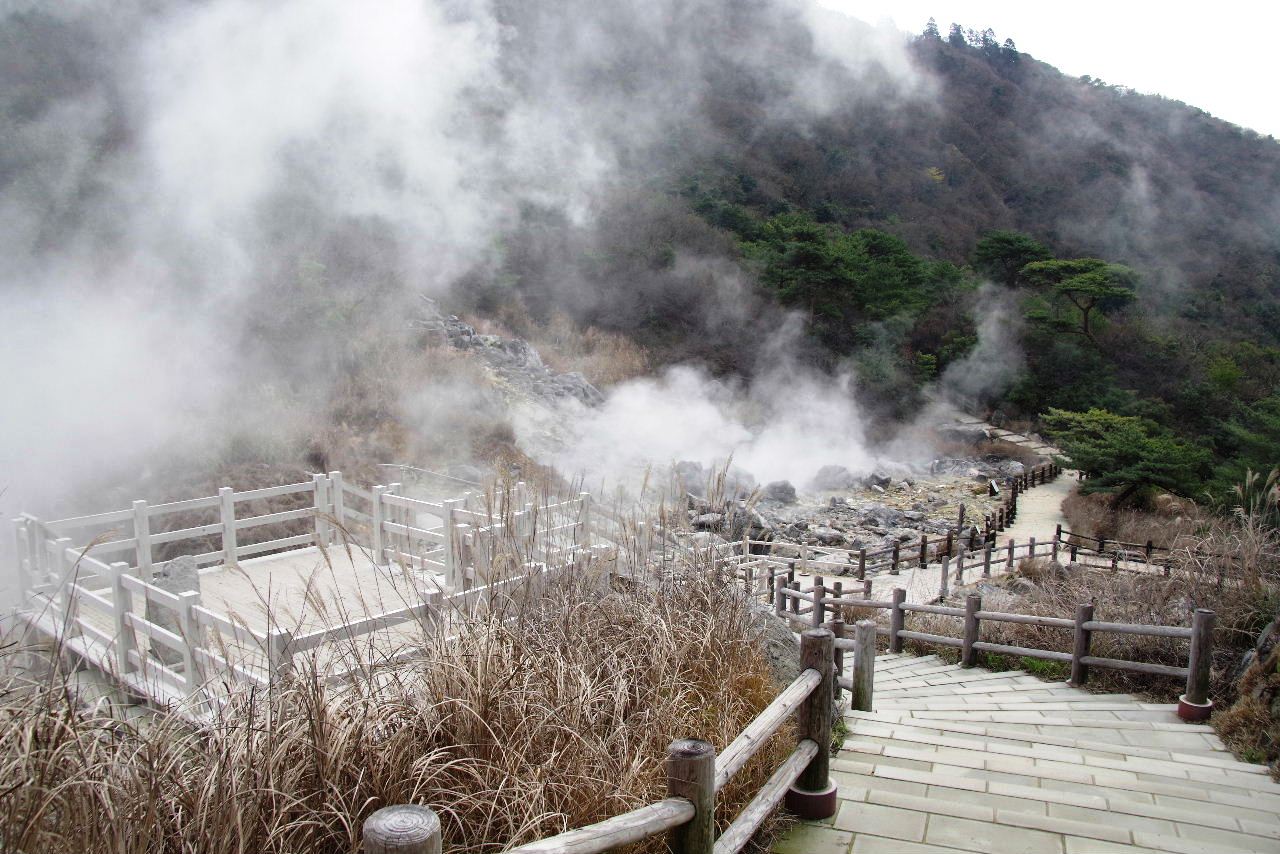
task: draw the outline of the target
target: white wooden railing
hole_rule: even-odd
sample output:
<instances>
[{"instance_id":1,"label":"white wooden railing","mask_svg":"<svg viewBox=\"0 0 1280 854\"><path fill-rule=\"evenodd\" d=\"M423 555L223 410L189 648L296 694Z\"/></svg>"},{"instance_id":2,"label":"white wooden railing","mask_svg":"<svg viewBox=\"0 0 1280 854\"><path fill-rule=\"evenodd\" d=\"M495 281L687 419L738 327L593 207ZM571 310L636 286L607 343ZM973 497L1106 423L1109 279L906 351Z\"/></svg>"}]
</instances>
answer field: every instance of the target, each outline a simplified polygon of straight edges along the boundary
<instances>
[{"instance_id":1,"label":"white wooden railing","mask_svg":"<svg viewBox=\"0 0 1280 854\"><path fill-rule=\"evenodd\" d=\"M305 482L244 491L224 487L214 496L155 504L135 500L129 509L47 521L25 513L14 520L24 616L72 652L99 665L131 691L163 703L188 698L207 701L218 686L240 683L264 685L291 668L294 656L397 625L467 611L513 585L539 581L545 574L565 569L592 547L590 495L583 493L570 498L531 500L524 483L504 491L433 502L400 494L399 483L360 488L333 471ZM199 590L176 592L158 586L155 572L165 559L190 554L203 577L234 566L252 574L273 554L332 547L353 548L373 564L420 573L429 592L397 609L364 616L303 634L269 624L258 628L204 606Z\"/></svg>"}]
</instances>

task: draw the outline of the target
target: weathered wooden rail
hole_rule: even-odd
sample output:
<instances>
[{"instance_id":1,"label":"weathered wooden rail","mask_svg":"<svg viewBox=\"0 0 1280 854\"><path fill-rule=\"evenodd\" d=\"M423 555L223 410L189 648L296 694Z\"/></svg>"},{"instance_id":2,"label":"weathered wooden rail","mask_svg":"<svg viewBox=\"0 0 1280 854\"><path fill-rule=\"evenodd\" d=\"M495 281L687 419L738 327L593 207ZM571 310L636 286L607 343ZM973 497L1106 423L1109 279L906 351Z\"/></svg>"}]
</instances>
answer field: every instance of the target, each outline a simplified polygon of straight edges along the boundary
<instances>
[{"instance_id":1,"label":"weathered wooden rail","mask_svg":"<svg viewBox=\"0 0 1280 854\"><path fill-rule=\"evenodd\" d=\"M821 819L835 814L836 790L828 775L833 706L842 644L830 627L810 628L801 633L801 673L719 755L708 741L680 739L670 745L666 762L667 797L597 823L509 849L512 854L594 854L663 834L672 854L735 854L744 847L770 813L783 804L802 818ZM442 849L442 830L438 815L426 806L398 805L377 810L363 825L363 843L366 854L438 854ZM797 746L717 839L714 819L717 794L790 718L797 723ZM866 685L868 709L875 647L858 646L858 667L868 675L856 678ZM863 636L872 625L858 626Z\"/></svg>"},{"instance_id":2,"label":"weathered wooden rail","mask_svg":"<svg viewBox=\"0 0 1280 854\"><path fill-rule=\"evenodd\" d=\"M799 591L780 574L775 581L775 613L799 624L819 624L846 609L888 610L888 627L876 627L876 634L887 637L890 652L902 652L905 641L959 649L962 665L973 666L980 652L1053 661L1071 665L1070 683L1077 686L1087 683L1092 666L1185 680L1185 693L1180 697L1178 715L1193 722L1208 718L1213 708L1209 697L1214 611L1197 608L1190 627L1117 623L1094 620L1094 604L1080 604L1074 618L990 611L982 609L982 596L973 593L966 597L965 607L906 603L906 590L895 587L889 600L873 600L864 596L829 595L821 584L808 593ZM1189 640L1187 666L1101 657L1090 654L1094 633L1115 633ZM1072 631L1072 652L1012 646L980 640L982 622L1010 622ZM960 631L955 636L907 630L907 614L920 613L961 619ZM799 607L801 602L810 604L806 611Z\"/></svg>"}]
</instances>

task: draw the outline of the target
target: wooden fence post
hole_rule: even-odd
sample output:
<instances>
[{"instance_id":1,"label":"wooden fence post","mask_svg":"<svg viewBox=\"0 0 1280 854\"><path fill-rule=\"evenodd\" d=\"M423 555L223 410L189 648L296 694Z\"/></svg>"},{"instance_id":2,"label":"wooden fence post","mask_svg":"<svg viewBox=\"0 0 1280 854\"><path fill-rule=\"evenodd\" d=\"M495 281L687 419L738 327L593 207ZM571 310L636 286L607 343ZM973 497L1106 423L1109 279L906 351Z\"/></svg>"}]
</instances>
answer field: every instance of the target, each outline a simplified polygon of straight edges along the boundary
<instances>
[{"instance_id":1,"label":"wooden fence post","mask_svg":"<svg viewBox=\"0 0 1280 854\"><path fill-rule=\"evenodd\" d=\"M1036 554L1036 537L1029 537L1029 547L1028 556L1034 558Z\"/></svg>"},{"instance_id":2,"label":"wooden fence post","mask_svg":"<svg viewBox=\"0 0 1280 854\"><path fill-rule=\"evenodd\" d=\"M222 527L223 561L224 566L235 567L237 563L237 533L236 528L234 490L230 487L223 487L219 489L220 508L220 519Z\"/></svg>"},{"instance_id":3,"label":"wooden fence post","mask_svg":"<svg viewBox=\"0 0 1280 854\"><path fill-rule=\"evenodd\" d=\"M941 566L939 594L939 600L945 600L949 591L949 576L951 559L949 556L943 558Z\"/></svg>"},{"instance_id":4,"label":"wooden fence post","mask_svg":"<svg viewBox=\"0 0 1280 854\"><path fill-rule=\"evenodd\" d=\"M892 575L899 575L900 544L898 542L894 542L892 550L892 562L889 574Z\"/></svg>"},{"instance_id":5,"label":"wooden fence post","mask_svg":"<svg viewBox=\"0 0 1280 854\"><path fill-rule=\"evenodd\" d=\"M1015 542L1011 539L1007 546L1007 552L1006 573L1010 573L1013 571L1014 565Z\"/></svg>"},{"instance_id":6,"label":"wooden fence post","mask_svg":"<svg viewBox=\"0 0 1280 854\"><path fill-rule=\"evenodd\" d=\"M958 586L962 586L964 582L963 578L964 564L967 553L965 549L961 548L956 561L955 584Z\"/></svg>"},{"instance_id":7,"label":"wooden fence post","mask_svg":"<svg viewBox=\"0 0 1280 854\"><path fill-rule=\"evenodd\" d=\"M871 579L865 579L863 582L863 599L870 599L872 594L873 583Z\"/></svg>"},{"instance_id":8,"label":"wooden fence post","mask_svg":"<svg viewBox=\"0 0 1280 854\"><path fill-rule=\"evenodd\" d=\"M329 473L330 487L330 496L332 507L332 514L338 526L345 527L345 505L342 475L341 471L333 471Z\"/></svg>"},{"instance_id":9,"label":"wooden fence post","mask_svg":"<svg viewBox=\"0 0 1280 854\"><path fill-rule=\"evenodd\" d=\"M695 812L691 820L668 831L667 846L670 854L712 854L715 834L714 812L715 802L715 747L706 741L687 739L675 740L669 745L666 765L668 797L682 797L693 804Z\"/></svg>"},{"instance_id":10,"label":"wooden fence post","mask_svg":"<svg viewBox=\"0 0 1280 854\"><path fill-rule=\"evenodd\" d=\"M971 667L976 664L977 652L973 647L979 638L979 622L977 614L981 609L982 597L978 594L971 594L966 597L964 623L964 632L961 661L962 667Z\"/></svg>"},{"instance_id":11,"label":"wooden fence post","mask_svg":"<svg viewBox=\"0 0 1280 854\"><path fill-rule=\"evenodd\" d=\"M188 591L178 594L180 601L177 612L179 633L183 640L183 654L184 678L188 695L196 697L203 701L204 676L195 651L202 646L202 634L199 630L193 608L201 603L201 594L197 591Z\"/></svg>"},{"instance_id":12,"label":"wooden fence post","mask_svg":"<svg viewBox=\"0 0 1280 854\"><path fill-rule=\"evenodd\" d=\"M1088 666L1081 660L1090 654L1091 632L1084 627L1086 623L1093 620L1095 606L1091 603L1083 603L1078 605L1074 629L1075 631L1069 684L1074 687L1082 687L1088 680Z\"/></svg>"},{"instance_id":13,"label":"wooden fence post","mask_svg":"<svg viewBox=\"0 0 1280 854\"><path fill-rule=\"evenodd\" d=\"M1056 527L1052 547L1052 558L1053 562L1057 563L1059 559L1059 553L1061 545L1062 525L1058 524Z\"/></svg>"},{"instance_id":14,"label":"wooden fence post","mask_svg":"<svg viewBox=\"0 0 1280 854\"><path fill-rule=\"evenodd\" d=\"M315 538L317 547L325 547L329 545L329 527L325 517L329 515L328 478L322 474L313 474L312 479L314 497L315 519Z\"/></svg>"},{"instance_id":15,"label":"wooden fence post","mask_svg":"<svg viewBox=\"0 0 1280 854\"><path fill-rule=\"evenodd\" d=\"M859 620L855 626L855 655L852 675L851 709L859 711L873 711L874 668L876 649L876 624L874 620Z\"/></svg>"},{"instance_id":16,"label":"wooden fence post","mask_svg":"<svg viewBox=\"0 0 1280 854\"><path fill-rule=\"evenodd\" d=\"M812 820L823 819L834 815L837 806L836 787L829 778L829 766L835 679L833 650L834 637L832 632L824 627L805 630L801 636L801 670L816 669L820 677L817 685L797 711L798 735L801 740L810 739L818 745L817 753L787 793L785 799L786 808L800 818Z\"/></svg>"},{"instance_id":17,"label":"wooden fence post","mask_svg":"<svg viewBox=\"0 0 1280 854\"><path fill-rule=\"evenodd\" d=\"M116 667L119 675L123 675L133 671L132 654L136 649L136 641L134 631L126 615L132 611L132 595L123 582L123 576L129 573L129 565L124 562L111 563L111 578L113 613L115 628Z\"/></svg>"},{"instance_id":18,"label":"wooden fence post","mask_svg":"<svg viewBox=\"0 0 1280 854\"><path fill-rule=\"evenodd\" d=\"M866 575L866 548L859 548L859 558L857 578L860 579L865 579Z\"/></svg>"},{"instance_id":19,"label":"wooden fence post","mask_svg":"<svg viewBox=\"0 0 1280 854\"><path fill-rule=\"evenodd\" d=\"M822 577L815 577L815 582L812 588L813 604L812 602L811 625L812 628L820 628L825 621L825 613L826 609L825 598L825 588Z\"/></svg>"},{"instance_id":20,"label":"wooden fence post","mask_svg":"<svg viewBox=\"0 0 1280 854\"><path fill-rule=\"evenodd\" d=\"M292 670L292 655L288 649L292 641L292 632L284 629L268 631L268 679L272 681L289 675Z\"/></svg>"},{"instance_id":21,"label":"wooden fence post","mask_svg":"<svg viewBox=\"0 0 1280 854\"><path fill-rule=\"evenodd\" d=\"M147 501L143 500L132 501L133 521L136 543L136 563L141 579L146 582L151 582L153 575L153 571L150 526Z\"/></svg>"},{"instance_id":22,"label":"wooden fence post","mask_svg":"<svg viewBox=\"0 0 1280 854\"><path fill-rule=\"evenodd\" d=\"M436 813L428 807L407 804L390 806L379 809L364 821L362 833L364 854L442 854L441 824Z\"/></svg>"},{"instance_id":23,"label":"wooden fence post","mask_svg":"<svg viewBox=\"0 0 1280 854\"><path fill-rule=\"evenodd\" d=\"M984 553L983 568L983 577L990 577L991 573L991 565L993 549L991 545L988 545Z\"/></svg>"},{"instance_id":24,"label":"wooden fence post","mask_svg":"<svg viewBox=\"0 0 1280 854\"><path fill-rule=\"evenodd\" d=\"M372 498L370 514L371 539L370 546L375 566L383 566L385 557L384 552L384 536L383 531L384 509L382 498L388 491L388 487L384 485L374 485L371 490Z\"/></svg>"},{"instance_id":25,"label":"wooden fence post","mask_svg":"<svg viewBox=\"0 0 1280 854\"><path fill-rule=\"evenodd\" d=\"M1202 721L1209 718L1213 709L1213 703L1209 696L1212 660L1212 634L1216 618L1215 612L1209 609L1196 608L1192 621L1186 693L1178 699L1178 716L1189 721Z\"/></svg>"},{"instance_id":26,"label":"wooden fence post","mask_svg":"<svg viewBox=\"0 0 1280 854\"><path fill-rule=\"evenodd\" d=\"M894 588L891 595L892 606L890 612L890 652L895 653L901 653L903 649L903 639L900 634L904 628L905 620L905 613L902 608L905 599L906 591L902 588Z\"/></svg>"},{"instance_id":27,"label":"wooden fence post","mask_svg":"<svg viewBox=\"0 0 1280 854\"><path fill-rule=\"evenodd\" d=\"M784 576L780 574L775 574L772 578L774 597L775 614L779 617L783 617L786 610L786 598L784 592L786 582Z\"/></svg>"},{"instance_id":28,"label":"wooden fence post","mask_svg":"<svg viewBox=\"0 0 1280 854\"><path fill-rule=\"evenodd\" d=\"M919 552L919 566L923 567L927 566L928 548L928 538L927 533L922 533L921 538Z\"/></svg>"},{"instance_id":29,"label":"wooden fence post","mask_svg":"<svg viewBox=\"0 0 1280 854\"><path fill-rule=\"evenodd\" d=\"M839 645L835 645L833 650L834 666L834 671L837 677L835 687L835 698L839 698L841 690L839 679L843 674L845 657L844 651ZM837 641L846 636L846 624L844 620L840 619L837 611L837 617L827 624ZM856 650L854 650L855 655L854 666L856 671Z\"/></svg>"}]
</instances>

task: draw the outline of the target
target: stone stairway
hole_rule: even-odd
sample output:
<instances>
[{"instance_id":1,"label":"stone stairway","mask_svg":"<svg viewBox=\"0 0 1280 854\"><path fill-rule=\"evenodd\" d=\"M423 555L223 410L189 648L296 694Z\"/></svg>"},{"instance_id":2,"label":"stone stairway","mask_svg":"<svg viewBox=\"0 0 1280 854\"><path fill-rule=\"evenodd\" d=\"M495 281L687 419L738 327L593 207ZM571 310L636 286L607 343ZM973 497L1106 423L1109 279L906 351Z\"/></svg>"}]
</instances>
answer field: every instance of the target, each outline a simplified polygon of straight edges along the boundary
<instances>
[{"instance_id":1,"label":"stone stairway","mask_svg":"<svg viewBox=\"0 0 1280 854\"><path fill-rule=\"evenodd\" d=\"M776 854L854 854L970 851L998 854L1087 854L1111 852L1280 852L1280 788L1261 767L1234 760L1208 726L1186 724L1176 717L1174 705L1147 703L1128 694L1093 694L1016 671L996 672L947 664L935 656L883 655L876 659L874 711L847 713L848 735L831 768L841 804L834 819L797 825L773 847Z\"/></svg>"}]
</instances>

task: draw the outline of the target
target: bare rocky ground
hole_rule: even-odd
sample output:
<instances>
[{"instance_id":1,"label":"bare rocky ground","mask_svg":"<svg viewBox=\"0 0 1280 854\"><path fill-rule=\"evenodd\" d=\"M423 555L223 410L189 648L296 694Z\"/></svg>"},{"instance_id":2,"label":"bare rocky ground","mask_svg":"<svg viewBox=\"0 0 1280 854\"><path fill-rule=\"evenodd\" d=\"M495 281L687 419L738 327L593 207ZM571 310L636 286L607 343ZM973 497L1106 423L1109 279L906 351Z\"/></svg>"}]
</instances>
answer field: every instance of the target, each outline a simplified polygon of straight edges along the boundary
<instances>
[{"instance_id":1,"label":"bare rocky ground","mask_svg":"<svg viewBox=\"0 0 1280 854\"><path fill-rule=\"evenodd\" d=\"M1006 489L1005 479L1024 473L1023 463L1000 457L974 457L937 459L923 472L893 476L880 471L859 478L839 466L825 466L812 483L799 490L785 481L756 486L747 473L730 469L719 495L713 480L698 462L679 462L675 474L684 492L691 528L729 540L738 540L747 532L754 539L814 547L873 551L891 547L895 542L905 547L919 543L922 536L943 536L958 529L963 506L966 531L999 505L1000 497L992 491Z\"/></svg>"}]
</instances>

